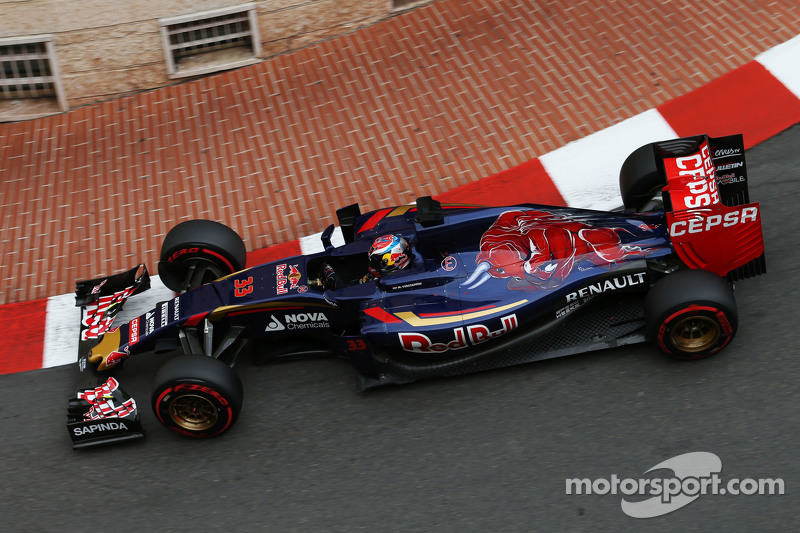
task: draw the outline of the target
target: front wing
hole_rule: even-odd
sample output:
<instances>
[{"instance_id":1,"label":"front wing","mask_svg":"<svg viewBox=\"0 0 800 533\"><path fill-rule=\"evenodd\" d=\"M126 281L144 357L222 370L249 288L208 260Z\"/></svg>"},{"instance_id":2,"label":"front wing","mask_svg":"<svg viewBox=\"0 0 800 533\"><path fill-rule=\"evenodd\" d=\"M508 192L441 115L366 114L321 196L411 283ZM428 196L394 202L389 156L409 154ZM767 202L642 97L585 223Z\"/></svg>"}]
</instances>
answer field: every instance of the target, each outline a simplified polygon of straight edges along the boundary
<instances>
[{"instance_id":1,"label":"front wing","mask_svg":"<svg viewBox=\"0 0 800 533\"><path fill-rule=\"evenodd\" d=\"M92 367L87 360L90 349L97 344L104 334L113 332L112 325L113 320L129 297L148 289L150 285L148 273L143 264L128 271L103 278L76 282L76 306L81 307L81 317L78 362L81 373L81 382L74 398L68 400L67 427L74 449L136 439L144 437L136 401L121 389L118 381L107 373L101 374L92 371Z\"/></svg>"}]
</instances>

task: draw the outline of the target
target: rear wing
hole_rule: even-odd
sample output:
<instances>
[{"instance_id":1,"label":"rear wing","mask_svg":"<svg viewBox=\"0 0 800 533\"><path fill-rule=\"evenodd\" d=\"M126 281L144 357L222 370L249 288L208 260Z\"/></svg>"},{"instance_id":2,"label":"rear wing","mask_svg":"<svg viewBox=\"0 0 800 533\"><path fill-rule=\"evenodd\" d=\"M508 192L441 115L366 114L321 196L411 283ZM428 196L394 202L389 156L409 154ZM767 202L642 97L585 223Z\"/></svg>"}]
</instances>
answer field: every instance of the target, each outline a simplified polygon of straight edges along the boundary
<instances>
[{"instance_id":1,"label":"rear wing","mask_svg":"<svg viewBox=\"0 0 800 533\"><path fill-rule=\"evenodd\" d=\"M666 182L662 194L671 240L677 255L690 268L707 270L735 281L766 272L759 203L750 203L747 169L743 139L741 135L712 138L705 134L652 144L657 167Z\"/></svg>"},{"instance_id":2,"label":"rear wing","mask_svg":"<svg viewBox=\"0 0 800 533\"><path fill-rule=\"evenodd\" d=\"M748 178L743 139L741 134L717 138L713 138L703 135L653 143L658 168L668 185L662 190L666 211L675 211L701 207L717 203L732 207L749 203Z\"/></svg>"}]
</instances>

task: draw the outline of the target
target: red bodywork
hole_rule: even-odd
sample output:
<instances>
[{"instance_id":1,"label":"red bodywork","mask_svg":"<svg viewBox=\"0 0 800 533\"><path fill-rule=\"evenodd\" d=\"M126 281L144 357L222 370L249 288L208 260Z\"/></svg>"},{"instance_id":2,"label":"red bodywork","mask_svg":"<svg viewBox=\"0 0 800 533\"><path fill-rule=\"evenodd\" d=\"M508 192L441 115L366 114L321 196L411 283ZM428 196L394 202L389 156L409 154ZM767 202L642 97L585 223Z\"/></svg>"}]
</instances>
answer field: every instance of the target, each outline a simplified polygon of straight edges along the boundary
<instances>
[{"instance_id":1,"label":"red bodywork","mask_svg":"<svg viewBox=\"0 0 800 533\"><path fill-rule=\"evenodd\" d=\"M668 185L662 190L668 194L673 209L666 213L670 236L677 255L690 268L707 270L723 276L762 255L764 250L759 204L755 203L733 206L722 205L717 183L715 166L711 156L709 139L705 137L695 152L677 157L663 157L663 163Z\"/></svg>"},{"instance_id":2,"label":"red bodywork","mask_svg":"<svg viewBox=\"0 0 800 533\"><path fill-rule=\"evenodd\" d=\"M545 211L531 210L514 210L502 214L482 236L476 262L484 267L491 276L497 278L514 278L528 283L514 288L549 290L560 286L570 273L578 260L587 260L598 266L606 266L627 258L646 255L647 251L637 246L623 245L619 234L624 228L597 227Z\"/></svg>"}]
</instances>

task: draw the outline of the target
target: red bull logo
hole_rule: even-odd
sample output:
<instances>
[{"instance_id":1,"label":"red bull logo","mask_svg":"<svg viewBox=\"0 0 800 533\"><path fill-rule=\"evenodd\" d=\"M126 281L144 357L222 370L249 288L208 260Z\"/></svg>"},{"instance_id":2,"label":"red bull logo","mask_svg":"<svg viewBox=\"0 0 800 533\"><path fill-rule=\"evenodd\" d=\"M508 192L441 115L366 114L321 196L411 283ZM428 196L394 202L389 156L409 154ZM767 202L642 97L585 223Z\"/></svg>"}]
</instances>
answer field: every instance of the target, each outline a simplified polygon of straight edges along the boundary
<instances>
[{"instance_id":1,"label":"red bull logo","mask_svg":"<svg viewBox=\"0 0 800 533\"><path fill-rule=\"evenodd\" d=\"M126 348L122 351L113 351L105 357L105 361L104 361L106 368L110 368L116 365L129 356L128 348Z\"/></svg>"},{"instance_id":2,"label":"red bull logo","mask_svg":"<svg viewBox=\"0 0 800 533\"><path fill-rule=\"evenodd\" d=\"M406 351L420 353L440 353L453 350L458 350L479 344L514 331L518 328L518 321L516 315L512 314L501 318L502 328L493 331L483 324L477 324L453 329L453 339L446 342L434 342L426 335L419 333L398 333L401 346Z\"/></svg>"},{"instance_id":3,"label":"red bull logo","mask_svg":"<svg viewBox=\"0 0 800 533\"><path fill-rule=\"evenodd\" d=\"M288 277L290 284L289 289L297 289L299 285L299 282L302 276L296 265L292 265L289 267L290 271Z\"/></svg>"},{"instance_id":4,"label":"red bull logo","mask_svg":"<svg viewBox=\"0 0 800 533\"><path fill-rule=\"evenodd\" d=\"M620 232L628 231L623 228L596 227L545 211L531 210L514 210L502 214L483 235L480 242L480 250L476 259L477 269L462 285L469 289L476 288L492 278L508 278L508 289L525 290L551 290L561 285L579 261L587 261L597 266L608 266L628 258L645 256L650 252L639 247L622 244Z\"/></svg>"},{"instance_id":5,"label":"red bull logo","mask_svg":"<svg viewBox=\"0 0 800 533\"><path fill-rule=\"evenodd\" d=\"M286 286L288 279L285 273L287 266L286 264L280 264L276 266L276 288L277 294L287 294L288 290Z\"/></svg>"},{"instance_id":6,"label":"red bull logo","mask_svg":"<svg viewBox=\"0 0 800 533\"><path fill-rule=\"evenodd\" d=\"M305 292L307 287L299 284L302 277L302 275L297 265L280 264L276 266L276 291L278 295L286 294L291 290L296 290L299 292Z\"/></svg>"}]
</instances>

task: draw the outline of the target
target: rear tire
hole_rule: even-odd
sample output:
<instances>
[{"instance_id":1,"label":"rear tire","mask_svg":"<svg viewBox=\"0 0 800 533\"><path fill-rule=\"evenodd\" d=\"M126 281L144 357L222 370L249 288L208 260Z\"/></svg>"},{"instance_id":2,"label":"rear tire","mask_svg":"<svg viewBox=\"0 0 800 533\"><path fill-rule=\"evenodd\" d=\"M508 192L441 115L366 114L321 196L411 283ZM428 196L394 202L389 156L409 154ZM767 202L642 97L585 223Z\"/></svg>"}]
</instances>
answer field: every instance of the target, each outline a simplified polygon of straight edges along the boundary
<instances>
[{"instance_id":1,"label":"rear tire","mask_svg":"<svg viewBox=\"0 0 800 533\"><path fill-rule=\"evenodd\" d=\"M732 287L722 278L713 273L701 270L682 270L667 276L656 282L647 295L645 304L648 335L664 353L678 359L691 360L705 358L719 351L733 339L738 325L738 314Z\"/></svg>"},{"instance_id":2,"label":"rear tire","mask_svg":"<svg viewBox=\"0 0 800 533\"><path fill-rule=\"evenodd\" d=\"M652 143L640 147L629 155L621 166L619 182L620 186L620 192L625 208L641 211L666 184L658 169L653 145Z\"/></svg>"},{"instance_id":3,"label":"rear tire","mask_svg":"<svg viewBox=\"0 0 800 533\"><path fill-rule=\"evenodd\" d=\"M243 401L243 388L240 378L229 366L218 360L205 356L192 355L176 357L164 364L156 375L154 391L152 397L152 408L160 423L169 429L182 435L197 438L205 438L217 436L229 430L239 416Z\"/></svg>"},{"instance_id":4,"label":"rear tire","mask_svg":"<svg viewBox=\"0 0 800 533\"><path fill-rule=\"evenodd\" d=\"M234 230L218 222L207 220L192 220L178 224L167 233L162 245L158 269L162 280L167 287L176 292L182 293L243 269L246 262L246 249L242 239Z\"/></svg>"}]
</instances>

